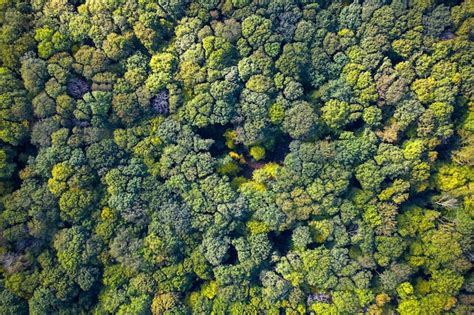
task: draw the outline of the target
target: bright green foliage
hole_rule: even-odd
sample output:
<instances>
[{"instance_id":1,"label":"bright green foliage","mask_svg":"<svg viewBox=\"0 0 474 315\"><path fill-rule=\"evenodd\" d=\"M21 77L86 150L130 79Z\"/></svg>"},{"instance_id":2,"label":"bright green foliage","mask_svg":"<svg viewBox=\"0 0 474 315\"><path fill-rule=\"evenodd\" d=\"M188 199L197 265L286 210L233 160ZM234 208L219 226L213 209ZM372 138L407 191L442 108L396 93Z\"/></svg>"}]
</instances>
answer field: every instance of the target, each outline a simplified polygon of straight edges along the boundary
<instances>
[{"instance_id":1,"label":"bright green foliage","mask_svg":"<svg viewBox=\"0 0 474 315\"><path fill-rule=\"evenodd\" d=\"M36 29L34 38L38 43L38 55L42 58L46 59L52 55L56 52L68 49L69 45L69 40L67 36L46 26L46 27Z\"/></svg>"},{"instance_id":2,"label":"bright green foliage","mask_svg":"<svg viewBox=\"0 0 474 315\"><path fill-rule=\"evenodd\" d=\"M262 17L258 15L252 15L245 18L242 23L242 32L243 38L247 39L250 45L256 48L261 46L267 41L271 34L270 32L271 24L271 20Z\"/></svg>"},{"instance_id":3,"label":"bright green foliage","mask_svg":"<svg viewBox=\"0 0 474 315\"><path fill-rule=\"evenodd\" d=\"M472 314L474 120L472 31L474 11L472 1L395 0L341 1L160 0L156 1L0 1L0 314L371 314Z\"/></svg>"},{"instance_id":4,"label":"bright green foliage","mask_svg":"<svg viewBox=\"0 0 474 315\"><path fill-rule=\"evenodd\" d=\"M258 161L264 158L265 156L265 148L260 146L254 146L250 148L250 152L249 152L252 157L257 161Z\"/></svg>"},{"instance_id":5,"label":"bright green foliage","mask_svg":"<svg viewBox=\"0 0 474 315\"><path fill-rule=\"evenodd\" d=\"M324 104L325 105L321 108L322 114L321 118L330 128L334 128L336 129L344 127L344 125L348 123L349 115L350 113L349 104L345 102L340 102L333 99Z\"/></svg>"}]
</instances>

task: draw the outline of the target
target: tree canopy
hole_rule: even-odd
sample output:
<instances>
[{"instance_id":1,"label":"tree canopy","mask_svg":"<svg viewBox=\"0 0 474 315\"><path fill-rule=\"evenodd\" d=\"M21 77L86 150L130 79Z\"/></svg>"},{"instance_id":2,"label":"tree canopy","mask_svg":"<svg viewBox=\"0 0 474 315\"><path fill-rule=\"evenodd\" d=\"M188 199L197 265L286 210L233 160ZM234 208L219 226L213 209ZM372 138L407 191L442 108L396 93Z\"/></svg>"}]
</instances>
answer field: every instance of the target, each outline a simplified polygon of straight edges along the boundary
<instances>
[{"instance_id":1,"label":"tree canopy","mask_svg":"<svg viewBox=\"0 0 474 315\"><path fill-rule=\"evenodd\" d=\"M474 314L473 240L474 224L474 44L474 1L382 0L351 1L299 0L274 1L242 0L134 0L112 1L46 0L36 1L2 0L0 10L0 314L424 314Z\"/></svg>"}]
</instances>

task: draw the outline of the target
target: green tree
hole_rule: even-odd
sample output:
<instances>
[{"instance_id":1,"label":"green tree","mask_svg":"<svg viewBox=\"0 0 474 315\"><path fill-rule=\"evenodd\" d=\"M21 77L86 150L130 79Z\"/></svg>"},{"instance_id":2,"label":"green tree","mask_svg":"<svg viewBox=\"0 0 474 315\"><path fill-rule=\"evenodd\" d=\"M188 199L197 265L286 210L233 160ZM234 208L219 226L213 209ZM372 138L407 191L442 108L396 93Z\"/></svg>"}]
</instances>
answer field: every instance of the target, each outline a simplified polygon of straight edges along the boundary
<instances>
[{"instance_id":1,"label":"green tree","mask_svg":"<svg viewBox=\"0 0 474 315\"><path fill-rule=\"evenodd\" d=\"M288 132L288 133L292 138L297 139L311 137L317 129L318 125L318 117L313 108L309 103L302 101L295 103L285 114L283 125L284 130Z\"/></svg>"}]
</instances>

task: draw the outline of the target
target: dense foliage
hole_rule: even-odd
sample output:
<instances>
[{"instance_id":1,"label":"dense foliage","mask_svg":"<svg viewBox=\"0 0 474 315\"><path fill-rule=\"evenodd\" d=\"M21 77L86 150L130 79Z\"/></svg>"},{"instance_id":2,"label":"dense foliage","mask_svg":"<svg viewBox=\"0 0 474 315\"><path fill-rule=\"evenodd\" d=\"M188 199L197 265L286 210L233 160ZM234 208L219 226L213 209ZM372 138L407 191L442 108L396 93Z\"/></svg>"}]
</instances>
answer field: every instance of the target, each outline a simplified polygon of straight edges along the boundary
<instances>
[{"instance_id":1,"label":"dense foliage","mask_svg":"<svg viewBox=\"0 0 474 315\"><path fill-rule=\"evenodd\" d=\"M398 0L337 1L311 0L84 0L0 0L0 314L373 314L474 314L473 242L474 212L474 67L474 1Z\"/></svg>"}]
</instances>

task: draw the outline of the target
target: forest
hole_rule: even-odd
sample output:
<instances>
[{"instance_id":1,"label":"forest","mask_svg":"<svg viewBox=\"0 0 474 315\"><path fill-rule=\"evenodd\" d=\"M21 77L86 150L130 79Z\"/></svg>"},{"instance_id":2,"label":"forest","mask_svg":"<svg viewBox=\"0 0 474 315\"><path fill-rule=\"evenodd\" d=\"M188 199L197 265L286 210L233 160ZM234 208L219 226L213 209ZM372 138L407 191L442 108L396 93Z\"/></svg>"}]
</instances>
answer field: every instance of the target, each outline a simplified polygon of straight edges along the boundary
<instances>
[{"instance_id":1,"label":"forest","mask_svg":"<svg viewBox=\"0 0 474 315\"><path fill-rule=\"evenodd\" d=\"M395 315L474 314L474 0L0 0L0 314L123 315L249 314Z\"/></svg>"}]
</instances>

